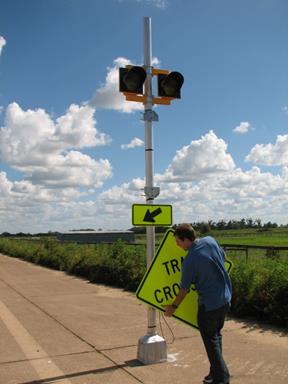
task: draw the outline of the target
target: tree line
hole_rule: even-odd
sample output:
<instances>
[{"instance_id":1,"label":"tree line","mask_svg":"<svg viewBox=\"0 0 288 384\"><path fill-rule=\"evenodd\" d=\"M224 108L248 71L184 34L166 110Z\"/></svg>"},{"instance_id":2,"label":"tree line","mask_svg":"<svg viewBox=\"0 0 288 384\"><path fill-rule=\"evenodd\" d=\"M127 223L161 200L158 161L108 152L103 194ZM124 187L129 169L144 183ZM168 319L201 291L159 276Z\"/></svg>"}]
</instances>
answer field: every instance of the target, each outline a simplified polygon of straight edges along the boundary
<instances>
[{"instance_id":1,"label":"tree line","mask_svg":"<svg viewBox=\"0 0 288 384\"><path fill-rule=\"evenodd\" d=\"M210 220L207 222L198 222L192 223L193 227L198 230L202 229L206 227L209 230L228 230L251 229L251 228L258 229L265 229L278 228L278 223L269 221L262 224L261 219L254 220L250 218L246 219L243 218L239 220L228 220L230 221L221 220L217 222ZM283 225L280 226L283 227Z\"/></svg>"},{"instance_id":2,"label":"tree line","mask_svg":"<svg viewBox=\"0 0 288 384\"><path fill-rule=\"evenodd\" d=\"M190 224L194 227L194 229L202 233L207 233L213 230L230 230L251 229L267 230L275 228L283 227L287 228L288 224L284 225L283 224L279 225L275 222L269 221L265 223L262 223L261 219L256 219L254 220L250 218L247 219L243 218L239 220L229 220L227 221L223 220L217 221L212 221L214 220L194 222ZM20 232L12 234L8 232L3 232L0 236L5 237L35 237L56 236L59 232L49 231L46 233L39 233L35 234ZM129 229L136 234L142 234L146 233L146 226L140 227L133 227ZM166 233L167 227L165 226L155 226L155 233ZM77 231L94 231L94 229L77 229ZM106 231L100 228L96 231Z\"/></svg>"},{"instance_id":3,"label":"tree line","mask_svg":"<svg viewBox=\"0 0 288 384\"><path fill-rule=\"evenodd\" d=\"M215 221L211 220L207 221L203 221L193 222L191 224L195 230L201 233L207 233L214 230L229 230L252 229L267 230L280 227L288 227L288 224L279 226L276 222L269 221L265 223L262 223L261 219L254 220L250 218L246 219L243 218L239 220L232 220L224 221L226 220ZM133 227L129 230L131 230L136 234L142 234L146 232L146 227ZM162 233L167 231L167 227L158 226L154 228L156 233Z\"/></svg>"}]
</instances>

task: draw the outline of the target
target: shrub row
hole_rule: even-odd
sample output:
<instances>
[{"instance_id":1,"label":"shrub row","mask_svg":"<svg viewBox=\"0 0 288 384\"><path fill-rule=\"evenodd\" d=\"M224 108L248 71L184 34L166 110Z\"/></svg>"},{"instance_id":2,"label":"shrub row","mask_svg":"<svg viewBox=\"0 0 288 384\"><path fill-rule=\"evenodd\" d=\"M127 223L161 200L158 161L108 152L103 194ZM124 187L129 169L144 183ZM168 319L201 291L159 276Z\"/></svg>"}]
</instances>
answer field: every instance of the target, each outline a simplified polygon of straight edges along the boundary
<instances>
[{"instance_id":1,"label":"shrub row","mask_svg":"<svg viewBox=\"0 0 288 384\"><path fill-rule=\"evenodd\" d=\"M135 291L141 280L145 272L146 267L145 250L144 246L128 246L120 240L111 245L107 244L81 245L70 243L62 244L52 239L46 239L40 242L20 240L0 239L0 251L4 254L58 270L65 271L70 274L80 276L88 280L93 283L100 283L114 286L128 290Z\"/></svg>"},{"instance_id":2,"label":"shrub row","mask_svg":"<svg viewBox=\"0 0 288 384\"><path fill-rule=\"evenodd\" d=\"M231 277L233 285L233 289L232 310L233 314L242 317L252 316L258 319L267 321L284 327L288 326L288 260L282 260L278 258L270 258L262 257L246 262L245 260L235 261L235 266L231 273Z\"/></svg>"},{"instance_id":3,"label":"shrub row","mask_svg":"<svg viewBox=\"0 0 288 384\"><path fill-rule=\"evenodd\" d=\"M92 245L62 244L52 239L46 239L40 242L7 239L1 238L0 243L0 251L4 254L19 258L48 267L64 271L85 278L94 283L101 283L135 291L139 284L146 270L145 246L128 246L119 240L112 245L102 244ZM288 326L288 260L261 257L247 262L243 259L236 259L231 275L233 287L233 297L231 310L232 314L241 317L252 317L267 321L284 327Z\"/></svg>"}]
</instances>

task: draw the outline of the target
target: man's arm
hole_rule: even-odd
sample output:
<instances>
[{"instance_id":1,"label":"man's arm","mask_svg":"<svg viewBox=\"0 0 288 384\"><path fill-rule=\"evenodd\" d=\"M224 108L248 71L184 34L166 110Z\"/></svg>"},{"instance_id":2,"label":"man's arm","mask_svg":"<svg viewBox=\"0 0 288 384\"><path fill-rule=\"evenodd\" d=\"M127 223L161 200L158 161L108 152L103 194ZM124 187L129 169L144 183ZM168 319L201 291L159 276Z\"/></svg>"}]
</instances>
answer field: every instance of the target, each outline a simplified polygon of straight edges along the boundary
<instances>
[{"instance_id":1,"label":"man's arm","mask_svg":"<svg viewBox=\"0 0 288 384\"><path fill-rule=\"evenodd\" d=\"M186 289L180 288L180 290L173 303L173 304L166 306L165 307L165 311L164 315L168 317L171 317L174 313L178 306L179 306L186 296L189 290L190 289Z\"/></svg>"}]
</instances>

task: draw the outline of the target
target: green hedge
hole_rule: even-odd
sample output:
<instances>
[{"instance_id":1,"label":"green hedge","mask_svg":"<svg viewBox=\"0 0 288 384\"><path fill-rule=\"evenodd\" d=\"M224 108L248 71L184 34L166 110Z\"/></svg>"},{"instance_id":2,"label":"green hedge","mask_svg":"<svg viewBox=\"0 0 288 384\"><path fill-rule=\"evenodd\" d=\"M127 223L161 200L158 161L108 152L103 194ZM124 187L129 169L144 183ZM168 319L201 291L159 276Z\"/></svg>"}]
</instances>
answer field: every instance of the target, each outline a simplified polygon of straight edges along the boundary
<instances>
[{"instance_id":1,"label":"green hedge","mask_svg":"<svg viewBox=\"0 0 288 384\"><path fill-rule=\"evenodd\" d=\"M106 244L84 245L73 244L73 243L62 244L52 239L46 239L42 241L36 241L0 239L0 252L7 255L29 261L47 267L67 272L71 274L83 277L94 283L101 283L135 291L145 272L146 266L145 250L144 246L127 246L120 240L111 245Z\"/></svg>"},{"instance_id":2,"label":"green hedge","mask_svg":"<svg viewBox=\"0 0 288 384\"><path fill-rule=\"evenodd\" d=\"M0 252L4 254L19 258L48 267L60 270L83 277L94 283L101 283L135 291L139 284L146 270L146 255L145 246L126 246L122 241L118 241L112 245L102 244L92 245L62 244L52 239L46 239L42 241L31 241L0 238ZM288 326L288 260L277 258L258 257L247 262L243 259L235 259L231 276L233 287L233 296L231 313L240 317L252 316L284 327Z\"/></svg>"},{"instance_id":3,"label":"green hedge","mask_svg":"<svg viewBox=\"0 0 288 384\"><path fill-rule=\"evenodd\" d=\"M232 310L233 314L243 317L250 316L283 326L288 326L288 260L282 260L278 258L271 258L263 257L248 261L242 260L235 262L235 266L231 273L231 277L233 285L233 289Z\"/></svg>"}]
</instances>

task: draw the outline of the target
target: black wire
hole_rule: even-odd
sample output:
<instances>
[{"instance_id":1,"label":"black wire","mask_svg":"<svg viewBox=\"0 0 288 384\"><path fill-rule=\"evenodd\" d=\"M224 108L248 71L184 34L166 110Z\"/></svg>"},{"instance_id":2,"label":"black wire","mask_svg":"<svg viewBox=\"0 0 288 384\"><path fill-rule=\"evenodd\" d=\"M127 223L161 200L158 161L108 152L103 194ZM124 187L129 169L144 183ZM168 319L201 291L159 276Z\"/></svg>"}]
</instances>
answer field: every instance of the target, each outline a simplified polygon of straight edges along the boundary
<instances>
[{"instance_id":1,"label":"black wire","mask_svg":"<svg viewBox=\"0 0 288 384\"><path fill-rule=\"evenodd\" d=\"M167 344L173 344L175 340L175 336L172 329L169 325L167 321L162 313L158 312L159 314L159 321L161 333L163 338L165 339L163 330L161 321L161 317L163 319L170 332L172 336L172 341Z\"/></svg>"}]
</instances>

